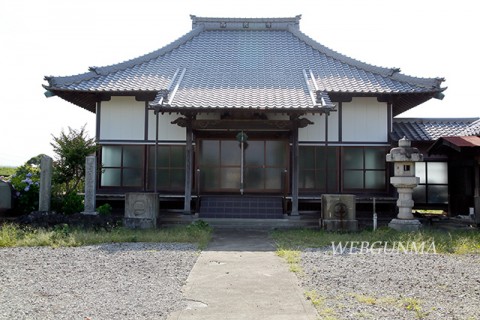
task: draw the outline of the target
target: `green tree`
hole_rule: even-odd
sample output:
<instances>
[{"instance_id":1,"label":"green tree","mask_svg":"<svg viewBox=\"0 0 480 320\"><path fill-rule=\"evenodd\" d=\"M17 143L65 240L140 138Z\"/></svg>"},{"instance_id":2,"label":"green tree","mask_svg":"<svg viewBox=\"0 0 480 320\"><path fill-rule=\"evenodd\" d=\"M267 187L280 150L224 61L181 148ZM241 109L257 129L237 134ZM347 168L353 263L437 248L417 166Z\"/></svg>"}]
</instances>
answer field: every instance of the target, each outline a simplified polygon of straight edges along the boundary
<instances>
[{"instance_id":1,"label":"green tree","mask_svg":"<svg viewBox=\"0 0 480 320\"><path fill-rule=\"evenodd\" d=\"M60 190L66 194L81 191L84 182L85 172L85 157L96 152L97 148L94 138L90 138L86 132L85 125L78 130L68 127L68 134L63 129L59 136L53 136L53 141L51 144L56 155L53 174L53 182Z\"/></svg>"}]
</instances>

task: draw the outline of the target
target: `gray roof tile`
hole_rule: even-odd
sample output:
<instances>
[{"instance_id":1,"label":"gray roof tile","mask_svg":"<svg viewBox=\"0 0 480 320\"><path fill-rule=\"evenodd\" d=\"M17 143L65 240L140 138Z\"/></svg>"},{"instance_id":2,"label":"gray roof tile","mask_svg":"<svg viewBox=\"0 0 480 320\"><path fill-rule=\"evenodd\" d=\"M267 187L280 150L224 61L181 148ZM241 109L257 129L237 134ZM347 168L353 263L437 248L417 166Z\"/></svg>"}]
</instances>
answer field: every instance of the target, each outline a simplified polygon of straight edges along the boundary
<instances>
[{"instance_id":1,"label":"gray roof tile","mask_svg":"<svg viewBox=\"0 0 480 320\"><path fill-rule=\"evenodd\" d=\"M92 67L88 73L66 77L46 77L48 84L44 87L57 93L74 92L116 92L159 91L166 90L178 68L186 68L185 75L173 100L169 101L169 107L174 108L201 107L206 108L220 108L224 107L251 108L309 109L314 108L302 73L304 69L312 70L318 90L325 92L326 97L331 93L389 94L433 93L443 91L440 87L441 79L423 79L410 77L400 74L396 68L383 68L367 64L342 55L316 42L299 31L298 26L300 17L263 19L203 18L192 16L193 30L181 38L161 49L141 57L107 67Z\"/></svg>"},{"instance_id":2,"label":"gray roof tile","mask_svg":"<svg viewBox=\"0 0 480 320\"><path fill-rule=\"evenodd\" d=\"M480 135L480 118L445 118L425 119L403 118L395 118L393 124L393 130L390 136L391 136L392 140L397 141L405 136L412 141L434 141L441 137L450 136L465 136Z\"/></svg>"}]
</instances>

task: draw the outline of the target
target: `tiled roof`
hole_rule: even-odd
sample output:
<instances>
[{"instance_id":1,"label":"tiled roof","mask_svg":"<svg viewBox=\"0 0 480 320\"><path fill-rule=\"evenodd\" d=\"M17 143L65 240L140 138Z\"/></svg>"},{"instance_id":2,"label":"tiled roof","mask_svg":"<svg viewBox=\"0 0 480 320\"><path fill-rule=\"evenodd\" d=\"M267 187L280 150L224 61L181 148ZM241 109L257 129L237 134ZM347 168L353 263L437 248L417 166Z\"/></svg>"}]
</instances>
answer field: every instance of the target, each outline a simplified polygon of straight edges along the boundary
<instances>
[{"instance_id":1,"label":"tiled roof","mask_svg":"<svg viewBox=\"0 0 480 320\"><path fill-rule=\"evenodd\" d=\"M177 40L161 49L141 57L107 67L92 67L88 73L66 77L45 77L49 84L44 87L65 99L92 110L92 100L87 97L79 98L72 94L82 95L102 93L160 92L162 96L166 93L170 95L163 104L165 109L202 108L248 108L293 110L304 109L315 109L320 105L319 101L312 101L311 94L320 95L329 101L328 94L340 93L376 95L389 94L424 94L422 100L429 100L434 94L445 90L439 86L444 79L432 78L415 78L403 75L395 68L383 68L370 65L345 56L325 47L306 36L299 29L299 16L292 18L251 18L247 19L227 18L201 18L192 16L193 30ZM174 77L178 69L185 70L182 78ZM172 87L177 87L173 98Z\"/></svg>"},{"instance_id":2,"label":"tiled roof","mask_svg":"<svg viewBox=\"0 0 480 320\"><path fill-rule=\"evenodd\" d=\"M395 142L405 136L407 138L412 141L434 141L441 137L450 136L471 136L480 135L480 118L445 118L425 119L403 118L394 118L393 130L390 136Z\"/></svg>"}]
</instances>

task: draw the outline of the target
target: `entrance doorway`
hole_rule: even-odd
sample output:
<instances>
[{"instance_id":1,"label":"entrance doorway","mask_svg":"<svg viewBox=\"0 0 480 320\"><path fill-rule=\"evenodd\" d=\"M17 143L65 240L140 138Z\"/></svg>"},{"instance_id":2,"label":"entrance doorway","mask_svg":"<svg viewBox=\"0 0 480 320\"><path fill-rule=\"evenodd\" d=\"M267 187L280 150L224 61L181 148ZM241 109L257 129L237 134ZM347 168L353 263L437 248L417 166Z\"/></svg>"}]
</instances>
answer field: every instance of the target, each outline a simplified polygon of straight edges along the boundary
<instances>
[{"instance_id":1,"label":"entrance doorway","mask_svg":"<svg viewBox=\"0 0 480 320\"><path fill-rule=\"evenodd\" d=\"M197 185L202 193L213 193L252 194L256 193L277 194L283 193L288 184L286 171L289 167L289 144L286 138L268 139L257 137L248 138L242 145L232 133L232 138L201 138L197 140L197 157L196 161L199 172Z\"/></svg>"}]
</instances>

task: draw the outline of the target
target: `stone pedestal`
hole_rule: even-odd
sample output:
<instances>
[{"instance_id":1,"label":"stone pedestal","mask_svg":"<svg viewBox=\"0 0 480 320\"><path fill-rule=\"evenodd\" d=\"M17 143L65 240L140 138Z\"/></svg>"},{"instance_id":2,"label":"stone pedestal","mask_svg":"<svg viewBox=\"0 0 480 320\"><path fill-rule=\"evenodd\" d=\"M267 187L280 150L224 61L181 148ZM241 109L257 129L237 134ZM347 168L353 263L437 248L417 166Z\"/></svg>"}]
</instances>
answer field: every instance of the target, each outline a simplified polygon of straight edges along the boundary
<instances>
[{"instance_id":1,"label":"stone pedestal","mask_svg":"<svg viewBox=\"0 0 480 320\"><path fill-rule=\"evenodd\" d=\"M158 193L127 193L125 196L125 213L124 224L127 228L138 229L156 228L159 206Z\"/></svg>"},{"instance_id":2,"label":"stone pedestal","mask_svg":"<svg viewBox=\"0 0 480 320\"><path fill-rule=\"evenodd\" d=\"M39 200L39 211L43 211L47 212L50 211L51 205L51 190L52 170L53 172L52 165L52 158L44 155L41 159L40 170L41 168L40 177Z\"/></svg>"},{"instance_id":3,"label":"stone pedestal","mask_svg":"<svg viewBox=\"0 0 480 320\"><path fill-rule=\"evenodd\" d=\"M358 222L356 219L356 199L355 195L341 194L324 194L322 197L322 218L320 221L320 227L328 231L358 231Z\"/></svg>"},{"instance_id":4,"label":"stone pedestal","mask_svg":"<svg viewBox=\"0 0 480 320\"><path fill-rule=\"evenodd\" d=\"M87 156L85 164L85 187L84 206L84 210L81 214L86 214L95 215L99 213L96 210L96 156Z\"/></svg>"},{"instance_id":5,"label":"stone pedestal","mask_svg":"<svg viewBox=\"0 0 480 320\"><path fill-rule=\"evenodd\" d=\"M397 230L398 231L418 231L422 226L422 225L419 220L413 219L404 220L402 219L392 219L388 226L393 229Z\"/></svg>"},{"instance_id":6,"label":"stone pedestal","mask_svg":"<svg viewBox=\"0 0 480 320\"><path fill-rule=\"evenodd\" d=\"M343 231L341 230L350 231L357 231L358 229L358 221L356 220L337 220L330 219L326 220L323 220L323 225L321 226L324 230L329 231Z\"/></svg>"}]
</instances>

